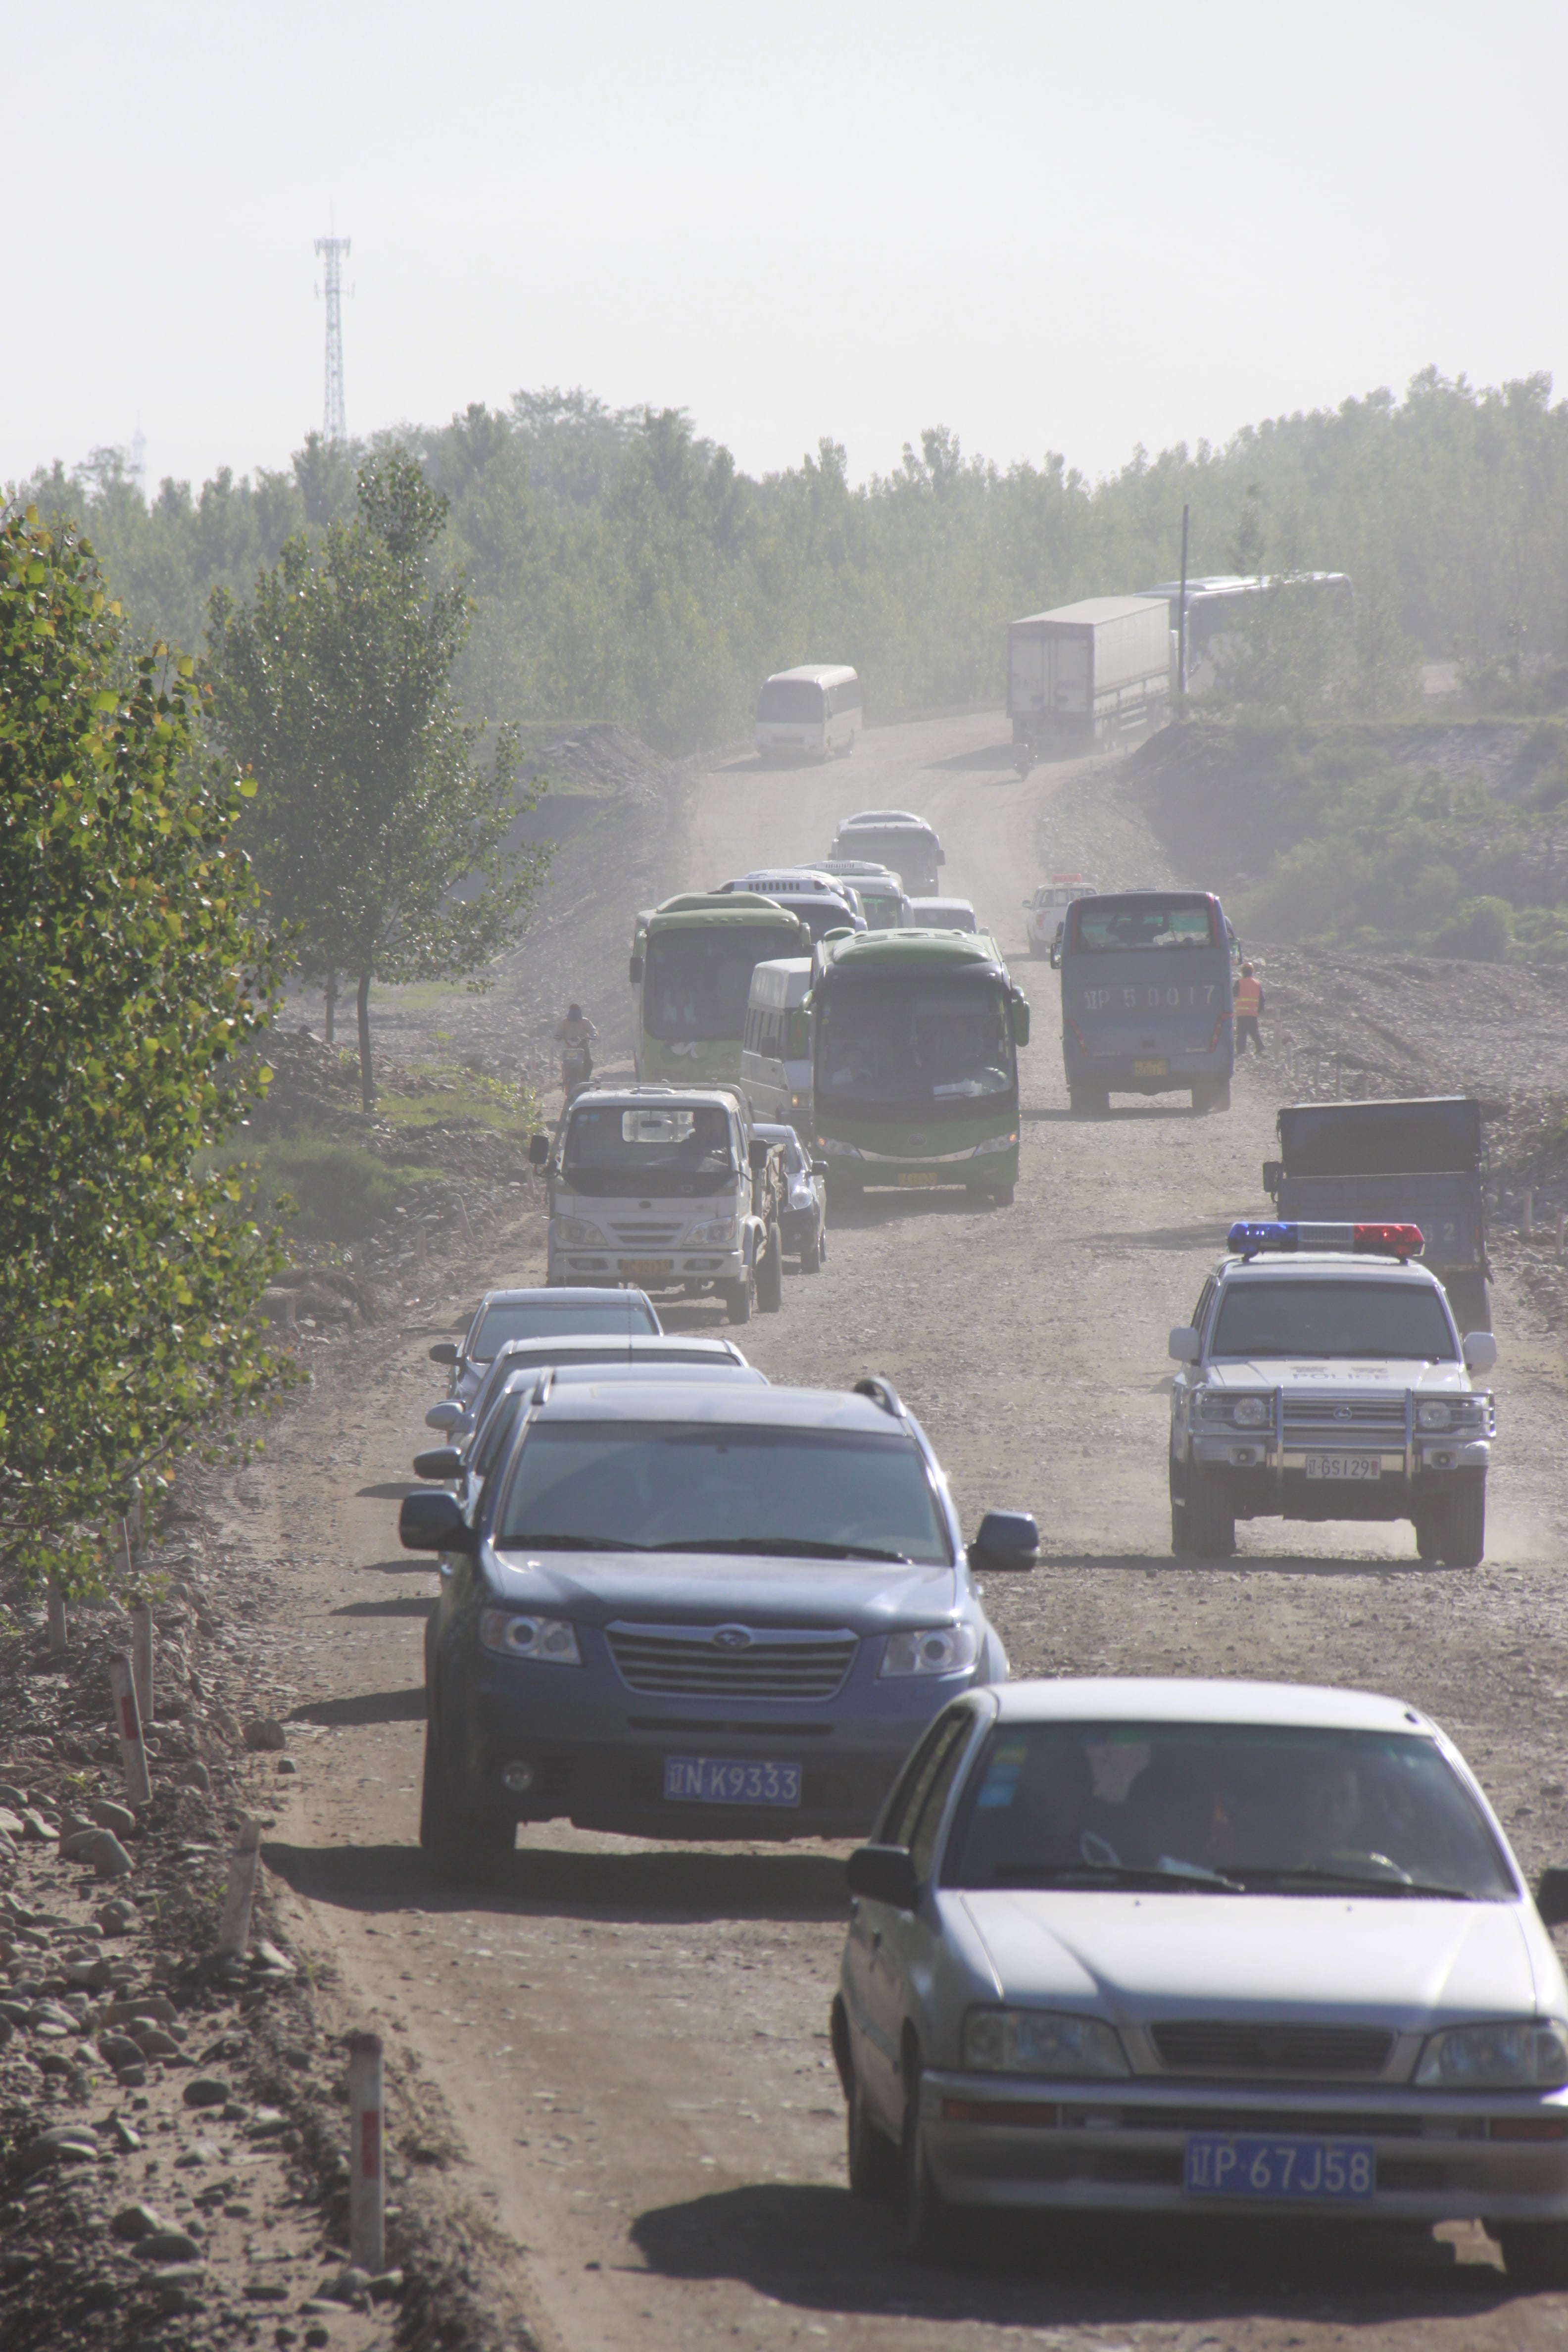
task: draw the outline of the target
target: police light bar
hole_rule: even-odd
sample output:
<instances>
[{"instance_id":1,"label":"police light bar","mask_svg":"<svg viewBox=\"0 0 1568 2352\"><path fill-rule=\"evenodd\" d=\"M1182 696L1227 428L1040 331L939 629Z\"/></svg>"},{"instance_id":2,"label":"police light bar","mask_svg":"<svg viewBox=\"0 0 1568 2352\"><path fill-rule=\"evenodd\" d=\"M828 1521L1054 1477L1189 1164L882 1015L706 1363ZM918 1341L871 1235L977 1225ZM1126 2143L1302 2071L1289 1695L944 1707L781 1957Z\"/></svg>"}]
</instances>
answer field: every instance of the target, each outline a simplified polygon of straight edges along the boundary
<instances>
[{"instance_id":1,"label":"police light bar","mask_svg":"<svg viewBox=\"0 0 1568 2352\"><path fill-rule=\"evenodd\" d=\"M1424 1250L1424 1236L1420 1228L1413 1223L1383 1222L1349 1223L1241 1221L1231 1225L1226 1246L1248 1260L1260 1254L1319 1250L1354 1253L1362 1252L1395 1256L1402 1262Z\"/></svg>"}]
</instances>

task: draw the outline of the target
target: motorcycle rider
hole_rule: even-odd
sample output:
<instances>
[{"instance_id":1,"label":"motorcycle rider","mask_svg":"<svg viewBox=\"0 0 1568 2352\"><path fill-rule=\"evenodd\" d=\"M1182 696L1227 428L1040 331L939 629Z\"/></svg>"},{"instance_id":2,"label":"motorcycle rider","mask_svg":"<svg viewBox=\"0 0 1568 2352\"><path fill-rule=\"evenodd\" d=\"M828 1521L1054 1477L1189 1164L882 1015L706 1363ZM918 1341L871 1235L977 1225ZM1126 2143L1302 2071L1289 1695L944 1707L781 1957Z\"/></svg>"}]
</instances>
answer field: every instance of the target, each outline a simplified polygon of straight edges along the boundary
<instances>
[{"instance_id":1,"label":"motorcycle rider","mask_svg":"<svg viewBox=\"0 0 1568 2352\"><path fill-rule=\"evenodd\" d=\"M592 1068L591 1045L597 1037L596 1028L584 1014L579 1004L574 1001L569 1006L566 1017L557 1027L554 1037L563 1045L562 1078L563 1090L570 1094L574 1077L579 1087L586 1083Z\"/></svg>"}]
</instances>

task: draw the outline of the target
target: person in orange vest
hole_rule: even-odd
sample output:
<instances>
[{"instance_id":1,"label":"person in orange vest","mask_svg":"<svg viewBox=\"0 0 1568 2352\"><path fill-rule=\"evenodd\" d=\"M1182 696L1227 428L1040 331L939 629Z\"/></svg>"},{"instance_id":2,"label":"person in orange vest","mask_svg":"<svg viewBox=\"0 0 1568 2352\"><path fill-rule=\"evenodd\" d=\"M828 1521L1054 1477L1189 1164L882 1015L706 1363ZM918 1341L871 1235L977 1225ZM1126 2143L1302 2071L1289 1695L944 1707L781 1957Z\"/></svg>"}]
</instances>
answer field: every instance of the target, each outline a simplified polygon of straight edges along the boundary
<instances>
[{"instance_id":1,"label":"person in orange vest","mask_svg":"<svg viewBox=\"0 0 1568 2352\"><path fill-rule=\"evenodd\" d=\"M1264 993L1251 961L1244 961L1234 988L1236 1024L1236 1049L1238 1055L1249 1039L1259 1057L1263 1053L1258 1017L1265 1007Z\"/></svg>"}]
</instances>

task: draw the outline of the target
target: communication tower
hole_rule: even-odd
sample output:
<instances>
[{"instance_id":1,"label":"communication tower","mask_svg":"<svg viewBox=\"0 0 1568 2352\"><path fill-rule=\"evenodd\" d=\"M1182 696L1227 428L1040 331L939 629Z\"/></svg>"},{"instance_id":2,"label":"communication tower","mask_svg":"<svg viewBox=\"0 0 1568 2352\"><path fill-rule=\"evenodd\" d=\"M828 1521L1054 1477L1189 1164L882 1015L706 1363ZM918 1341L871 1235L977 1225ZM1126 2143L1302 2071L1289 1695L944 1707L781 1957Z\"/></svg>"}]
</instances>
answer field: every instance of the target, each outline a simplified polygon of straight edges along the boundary
<instances>
[{"instance_id":1,"label":"communication tower","mask_svg":"<svg viewBox=\"0 0 1568 2352\"><path fill-rule=\"evenodd\" d=\"M342 264L351 252L351 240L331 236L315 240L315 252L322 260L322 287L319 289L324 296L326 310L325 384L322 433L329 443L347 440L344 387L342 322Z\"/></svg>"}]
</instances>

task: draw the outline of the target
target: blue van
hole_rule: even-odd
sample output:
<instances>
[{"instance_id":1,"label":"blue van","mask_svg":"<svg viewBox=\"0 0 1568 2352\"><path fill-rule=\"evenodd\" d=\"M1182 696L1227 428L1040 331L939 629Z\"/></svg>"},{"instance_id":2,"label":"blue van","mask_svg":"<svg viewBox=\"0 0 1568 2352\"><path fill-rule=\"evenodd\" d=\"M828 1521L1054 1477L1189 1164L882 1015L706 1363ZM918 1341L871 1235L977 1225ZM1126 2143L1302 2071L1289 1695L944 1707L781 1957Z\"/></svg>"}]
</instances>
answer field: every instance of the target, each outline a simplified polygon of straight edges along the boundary
<instances>
[{"instance_id":1,"label":"blue van","mask_svg":"<svg viewBox=\"0 0 1568 2352\"><path fill-rule=\"evenodd\" d=\"M1216 897L1200 892L1141 890L1079 898L1069 906L1050 959L1061 971L1063 1062L1074 1116L1104 1116L1112 1092L1150 1096L1186 1090L1195 1113L1228 1109L1235 1055L1231 964L1237 949Z\"/></svg>"}]
</instances>

